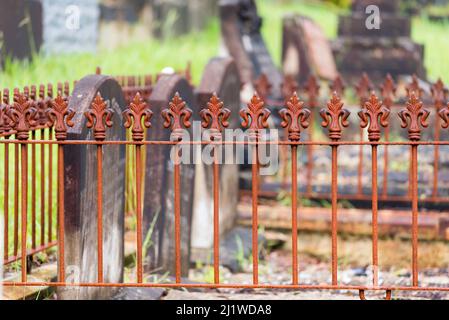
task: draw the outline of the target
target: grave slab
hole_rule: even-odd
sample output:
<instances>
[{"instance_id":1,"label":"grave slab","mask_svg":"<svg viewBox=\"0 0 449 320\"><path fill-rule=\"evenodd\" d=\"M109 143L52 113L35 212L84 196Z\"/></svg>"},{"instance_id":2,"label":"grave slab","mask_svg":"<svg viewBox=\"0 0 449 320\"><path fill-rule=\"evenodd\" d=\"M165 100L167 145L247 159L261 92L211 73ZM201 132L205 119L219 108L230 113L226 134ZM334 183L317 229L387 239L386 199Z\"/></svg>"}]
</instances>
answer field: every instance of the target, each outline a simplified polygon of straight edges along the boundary
<instances>
[{"instance_id":1,"label":"grave slab","mask_svg":"<svg viewBox=\"0 0 449 320\"><path fill-rule=\"evenodd\" d=\"M97 195L96 145L68 145L64 147L65 189L65 255L66 281L96 283L97 279ZM124 247L125 155L125 147L121 145L103 145L103 219L104 281L117 283L123 281ZM73 109L76 113L73 121L75 125L68 130L68 140L93 140L93 131L86 127L86 119L83 113L89 109L98 91L114 113L112 120L114 125L106 130L106 140L126 141L122 117L122 112L126 107L125 100L120 85L113 78L100 75L90 75L77 82L69 102L69 108ZM58 288L58 298L65 299L107 299L117 290L114 288Z\"/></svg>"}]
</instances>

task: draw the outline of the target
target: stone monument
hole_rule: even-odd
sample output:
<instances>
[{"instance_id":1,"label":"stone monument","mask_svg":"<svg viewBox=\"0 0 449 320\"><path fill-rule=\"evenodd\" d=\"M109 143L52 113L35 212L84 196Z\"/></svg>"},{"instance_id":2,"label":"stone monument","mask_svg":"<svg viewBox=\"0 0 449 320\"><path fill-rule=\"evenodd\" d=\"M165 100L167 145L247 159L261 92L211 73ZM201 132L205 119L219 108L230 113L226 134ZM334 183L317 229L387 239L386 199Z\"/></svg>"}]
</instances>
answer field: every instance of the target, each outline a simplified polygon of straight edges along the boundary
<instances>
[{"instance_id":1,"label":"stone monument","mask_svg":"<svg viewBox=\"0 0 449 320\"><path fill-rule=\"evenodd\" d=\"M423 63L424 49L422 45L413 42L410 37L411 33L411 18L399 14L399 1L383 0L355 0L352 5L351 16L340 16L338 31L339 38L332 44L338 69L346 79L359 78L363 71L367 72L372 79L381 79L388 73L395 77L402 75L416 74L421 78L426 78L426 72Z\"/></svg>"}]
</instances>

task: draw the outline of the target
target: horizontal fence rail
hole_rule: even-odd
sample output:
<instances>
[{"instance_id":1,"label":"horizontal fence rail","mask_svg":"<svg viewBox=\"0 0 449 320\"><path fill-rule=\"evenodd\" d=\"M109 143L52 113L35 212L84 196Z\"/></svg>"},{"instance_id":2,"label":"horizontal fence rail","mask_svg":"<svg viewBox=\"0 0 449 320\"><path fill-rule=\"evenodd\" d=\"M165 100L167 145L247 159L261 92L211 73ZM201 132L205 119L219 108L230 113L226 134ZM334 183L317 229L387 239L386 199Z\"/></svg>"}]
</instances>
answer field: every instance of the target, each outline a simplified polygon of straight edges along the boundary
<instances>
[{"instance_id":1,"label":"horizontal fence rail","mask_svg":"<svg viewBox=\"0 0 449 320\"><path fill-rule=\"evenodd\" d=\"M415 84L408 87L406 100L398 112L393 112L395 87L390 76L381 87L382 102L376 95L366 75L357 87L360 105L357 115L360 141L343 140L345 128L352 125L354 114L344 107L342 96L345 87L339 77L331 85L331 96L326 105L319 112L328 140L316 141L312 138L313 110L319 107L317 82L312 77L306 86L309 98L307 104L296 94L297 85L287 79L282 90L289 97L276 113L281 121L279 128L286 134L279 140L266 140L263 134L274 114L266 106L269 102L266 80L255 87L259 90L237 116L228 110L217 95L213 95L208 104L199 113L202 127L211 131L210 140L186 141L183 131L192 125L193 112L177 92L161 114L154 113L146 101L151 91L151 81L145 78L139 84L145 91L128 98L130 104L122 114L124 128L130 133L127 141L106 140L106 132L119 118L98 92L88 112L83 115L87 121L87 127L92 133L93 140L68 140L67 132L76 113L68 108L69 92L68 85L59 85L54 99L51 87L36 89L15 90L11 100L8 91L3 92L0 114L2 145L4 154L3 189L4 194L3 211L5 228L4 264L20 259L21 279L16 282L3 282L4 286L154 287L167 287L317 289L337 289L358 290L362 299L366 290L385 291L388 300L394 290L449 291L446 287L419 287L418 244L418 151L420 146L434 146L438 158L438 146L449 145L449 141L440 141L440 128L449 128L449 104L446 105L447 92L440 81L432 87L434 112L424 107L421 89ZM338 276L338 172L339 148L346 145L371 147L371 195L366 195L371 202L372 212L372 248L373 282L368 286L341 285ZM222 145L246 145L252 152L251 170L252 174L252 244L253 284L230 284L221 282L219 276L219 171L218 148ZM410 286L397 286L379 285L378 268L378 203L386 188L386 178L379 194L378 171L378 146L390 147L408 146L410 150L410 188L407 198L412 204L412 235L412 278ZM298 183L298 146L305 146L308 158L314 146L326 146L331 150L331 261L332 279L328 285L302 285L298 266L297 241L299 188ZM105 254L103 246L103 149L104 145L134 145L136 214L137 279L135 283L109 283L104 281L103 259ZM65 146L78 144L95 146L97 181L97 282L66 283L64 240L64 150ZM291 283L283 284L259 283L258 230L258 199L260 195L260 147L267 144L289 148L291 171L292 276ZM213 226L214 234L214 283L195 284L183 282L181 275L181 200L182 194L180 178L182 166L182 145L212 145L213 157ZM174 202L175 278L173 283L152 283L144 281L142 219L143 173L142 146L150 147L164 145L171 147L173 155ZM58 247L58 280L54 282L29 282L27 278L27 256L54 245ZM243 141L226 141L222 133L231 117L239 117L248 137ZM152 130L152 123L162 119L164 128L171 131L170 140L145 140L145 130ZM408 141L390 141L388 127L393 123L399 123L407 134ZM431 113L437 120L433 140L421 141ZM312 161L307 161L306 195L311 193L310 184ZM9 232L11 228L14 234L13 249L10 249ZM52 177L54 159L57 160L57 176ZM37 184L41 184L40 202L35 191ZM11 149L15 155L13 163L8 163ZM308 130L308 140L303 140L302 133ZM53 236L53 225L57 226L57 238ZM41 170L40 177L35 176L37 166ZM57 186L55 201L53 191L55 181ZM383 162L388 164L388 155L384 154ZM359 178L359 192L364 182ZM368 134L368 141L364 141L365 130ZM433 197L438 198L435 186ZM39 218L36 203L40 204ZM363 152L358 160L363 163ZM52 220L56 208L56 221ZM438 170L438 160L433 168ZM12 180L13 190L8 190Z\"/></svg>"}]
</instances>

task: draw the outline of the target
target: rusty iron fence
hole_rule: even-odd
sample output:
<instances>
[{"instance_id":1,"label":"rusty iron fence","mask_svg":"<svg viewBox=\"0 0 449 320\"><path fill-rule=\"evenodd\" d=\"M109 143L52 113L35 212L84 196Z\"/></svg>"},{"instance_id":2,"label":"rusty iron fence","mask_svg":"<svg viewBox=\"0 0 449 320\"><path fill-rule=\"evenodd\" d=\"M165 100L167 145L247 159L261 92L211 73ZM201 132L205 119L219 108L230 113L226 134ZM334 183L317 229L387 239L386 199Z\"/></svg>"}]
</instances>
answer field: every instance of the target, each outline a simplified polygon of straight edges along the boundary
<instances>
[{"instance_id":1,"label":"rusty iron fence","mask_svg":"<svg viewBox=\"0 0 449 320\"><path fill-rule=\"evenodd\" d=\"M387 300L395 290L449 291L449 287L423 287L419 285L418 260L418 184L418 149L423 146L439 147L449 145L449 141L442 141L436 138L426 141L421 140L430 112L423 104L420 90L410 87L405 103L397 113L393 111L394 86L389 78L381 92L384 102L380 100L368 85L363 91L370 92L360 99L359 128L368 132L368 140L351 141L342 139L345 127L349 126L350 112L344 107L341 84L333 82L331 98L320 111L322 128L327 128L328 138L321 141L301 139L301 133L312 124L310 106L317 109L319 104L311 93L307 104L303 102L292 88L291 96L278 111L285 137L277 141L262 141L260 136L263 129L267 128L271 112L265 107L263 90L260 96L255 94L239 115L230 113L215 94L200 113L203 127L213 130L212 139L207 141L184 141L180 130L190 127L192 112L177 93L160 115L155 115L140 93L136 93L123 113L124 127L130 130L130 139L123 141L106 140L106 132L115 120L113 113L98 92L89 111L84 114L87 119L87 127L93 131L93 140L67 140L67 127L72 126L73 110L68 109L69 85L59 85L56 97L52 98L52 87L35 89L14 90L12 100L7 89L3 94L1 108L2 138L0 142L5 153L5 163L3 191L5 199L3 203L5 226L11 225L9 218L13 216L14 247L10 255L8 227L5 227L5 263L20 259L21 269L21 281L1 283L5 286L158 287L246 288L317 289L329 290L336 289L357 290L363 299L367 290L385 291ZM291 164L291 189L292 265L291 284L259 283L259 255L253 254L253 284L222 283L219 276L219 179L219 166L216 147L227 144L243 144L251 147L253 156L252 171L252 252L258 253L258 200L260 195L258 149L262 143L290 148ZM338 233L338 149L347 145L371 147L371 195L365 195L372 202L372 249L373 283L366 286L340 284L337 271L338 267L337 237ZM410 147L410 192L406 200L411 202L412 232L412 280L410 286L379 285L378 270L378 203L381 196L378 191L378 150L380 146L396 147L405 146ZM331 258L332 281L328 284L309 285L301 283L298 265L298 146L312 147L321 146L330 148L332 157L331 176L331 233L332 237ZM102 148L106 145L119 145L134 146L135 175L137 236L137 281L133 283L105 283L104 278L103 257L103 155ZM180 145L214 145L213 180L214 215L213 224L214 243L213 251L214 283L186 283L181 277L181 238L182 228L180 220L181 202L180 174L182 167L178 160ZM64 149L68 145L96 145L97 195L97 281L80 283L66 282L64 250ZM174 149L174 199L175 279L173 283L150 283L144 281L142 219L142 146L150 147L163 144ZM27 256L52 245L58 247L58 280L54 282L28 282ZM246 141L223 141L221 131L227 126L229 117L238 117L242 117L242 127L248 130L250 139ZM441 128L449 127L449 104L445 105L446 91L439 81L433 88L434 104ZM144 130L151 130L151 121L159 121L162 115L164 126L177 139L163 140L145 140ZM407 141L389 141L380 128L399 121L409 136ZM51 175L53 163L53 147L57 158L56 191L52 185L53 177L42 174L40 181L34 174L37 163L36 145L41 147L40 164L45 172ZM37 216L35 186L38 182L47 193L41 194L41 217ZM53 233L52 209L56 209L56 238ZM11 179L14 187L12 206L8 197ZM8 154L10 146L14 149L15 158L11 166ZM317 91L316 87L310 80L308 92ZM56 192L57 206L53 206L52 192ZM31 223L31 245L27 242L29 238L28 223ZM39 240L36 225L38 220L41 224ZM29 156L31 152L31 175L29 175ZM14 170L12 180L9 173L10 168ZM29 208L28 196L33 199ZM30 183L32 192L28 194Z\"/></svg>"},{"instance_id":2,"label":"rusty iron fence","mask_svg":"<svg viewBox=\"0 0 449 320\"><path fill-rule=\"evenodd\" d=\"M301 86L290 76L285 77L281 90L284 98L288 98L296 91L301 92L306 97L305 104L310 111L309 126L306 140L313 142L315 138L317 122L314 120L319 114L321 107L325 102L323 97L335 91L341 98L347 94L352 95L357 102L352 104L356 109L365 104L373 90L378 92L385 106L392 110L398 110L402 108L411 92L415 92L418 98L422 99L429 108L435 110L432 119L432 128L425 134L430 140L438 141L442 138L441 121L437 114L447 100L448 96L448 90L440 79L425 90L421 87L419 79L414 74L411 82L399 88L391 76L387 75L382 83L375 85L370 79L365 72L358 82L352 87L344 83L343 79L339 76L333 81L327 83L327 88L323 88L319 80L314 76L310 76L307 82ZM444 205L449 202L449 196L444 192L440 190L439 181L440 167L445 164L440 159L440 145L436 144L433 148L433 156L431 186L422 186L432 191L420 195L420 202L435 206ZM381 156L382 168L381 173L382 179L379 200L390 203L402 203L411 201L411 183L406 193L400 194L393 194L389 188L389 175L392 171L388 145L386 145ZM357 164L355 190L339 192L339 199L362 201L371 201L370 190L365 190L363 181L367 174L364 164L366 159L363 145L359 145L359 152L354 160ZM326 190L320 190L314 187L314 160L316 156L316 148L312 143L306 146L304 161L305 167L305 180L303 196L309 199L330 199L330 193ZM276 197L280 191L288 188L286 169L288 156L284 147L281 151L282 166L281 170L282 182L278 184L265 183L262 187L261 196ZM270 106L278 109L284 106L286 100L282 101L270 99L270 94L272 87L267 77L263 73L253 84L262 99ZM382 137L385 142L398 140L391 136L392 130L396 129L395 133L401 130L397 126L392 128L393 123L385 126ZM366 134L366 129L360 128L358 133L353 131L351 136L347 135L346 139L363 141L367 139ZM412 151L409 150L409 177L407 181L411 181L412 169ZM243 190L243 194L249 194L247 190ZM403 135L403 141L407 138Z\"/></svg>"}]
</instances>

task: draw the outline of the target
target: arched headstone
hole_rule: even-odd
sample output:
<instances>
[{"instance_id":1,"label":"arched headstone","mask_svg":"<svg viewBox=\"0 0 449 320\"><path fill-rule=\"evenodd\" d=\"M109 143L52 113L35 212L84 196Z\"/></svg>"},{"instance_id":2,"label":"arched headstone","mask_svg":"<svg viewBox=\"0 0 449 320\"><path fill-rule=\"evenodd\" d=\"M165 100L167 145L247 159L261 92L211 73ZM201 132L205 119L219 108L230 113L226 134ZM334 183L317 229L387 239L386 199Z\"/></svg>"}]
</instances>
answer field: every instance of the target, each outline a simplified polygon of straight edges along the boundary
<instances>
[{"instance_id":1,"label":"arched headstone","mask_svg":"<svg viewBox=\"0 0 449 320\"><path fill-rule=\"evenodd\" d=\"M232 58L214 58L209 62L205 68L202 79L196 93L199 108L206 108L209 100L215 92L223 103L225 107L231 111L231 115L229 119L229 129L235 129L240 127L239 119L240 101L240 87L241 85L237 66ZM213 165L206 165L201 162L196 166L195 193L194 209L192 225L192 248L195 252L195 255L202 255L203 252L207 253L213 245L213 208L214 204L213 195ZM234 225L237 214L237 207L239 187L239 171L237 164L232 164L233 160L233 154L224 153L223 160L224 164L220 165L220 171L219 175L220 183L219 201L220 207L219 223L221 236L227 233Z\"/></svg>"},{"instance_id":2,"label":"arched headstone","mask_svg":"<svg viewBox=\"0 0 449 320\"><path fill-rule=\"evenodd\" d=\"M97 173L96 145L66 145L64 149L65 187L65 259L66 281L96 283L97 279ZM124 246L125 158L125 145L103 145L103 248L104 282L121 282L123 277ZM77 82L69 102L69 107L76 112L73 122L74 126L68 129L68 140L93 140L93 131L86 127L86 118L84 114L90 107L98 91L114 113L112 120L114 125L106 130L106 140L126 141L125 129L123 125L122 112L126 107L125 100L120 85L111 77L99 75L90 75ZM112 295L115 289L109 288L82 287L78 288L59 288L58 297L65 299L97 299L106 298Z\"/></svg>"},{"instance_id":3,"label":"arched headstone","mask_svg":"<svg viewBox=\"0 0 449 320\"><path fill-rule=\"evenodd\" d=\"M293 76L298 83L302 83L306 82L310 75L314 75L322 79L333 80L337 77L337 71L330 44L319 25L309 18L298 15L290 15L283 18L282 52L283 74Z\"/></svg>"},{"instance_id":4,"label":"arched headstone","mask_svg":"<svg viewBox=\"0 0 449 320\"><path fill-rule=\"evenodd\" d=\"M174 190L173 163L170 159L170 145L151 145L146 147L145 181L143 215L143 235L152 241L147 242L146 253L146 271L152 273L162 273L169 271L171 275L175 275L175 244L174 221ZM147 140L154 140L169 141L171 131L163 127L163 120L160 112L168 107L170 101L177 91L193 112L192 118L198 117L198 114L192 88L186 79L178 75L161 75L155 85L148 102L154 114L152 121L152 127L147 130ZM182 276L187 276L190 260L191 225L193 202L195 169L193 164L181 164L181 171L181 254Z\"/></svg>"}]
</instances>

